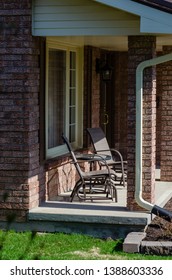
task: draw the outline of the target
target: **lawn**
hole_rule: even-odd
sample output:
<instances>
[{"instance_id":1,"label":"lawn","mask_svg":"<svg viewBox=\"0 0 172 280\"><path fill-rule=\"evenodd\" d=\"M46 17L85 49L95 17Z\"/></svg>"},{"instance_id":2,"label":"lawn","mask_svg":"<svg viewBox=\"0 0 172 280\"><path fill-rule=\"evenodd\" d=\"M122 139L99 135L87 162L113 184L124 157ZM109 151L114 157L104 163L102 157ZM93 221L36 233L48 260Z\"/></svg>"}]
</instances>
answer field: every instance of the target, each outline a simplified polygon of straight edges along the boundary
<instances>
[{"instance_id":1,"label":"lawn","mask_svg":"<svg viewBox=\"0 0 172 280\"><path fill-rule=\"evenodd\" d=\"M152 256L137 254L127 254L122 251L122 240L113 241L112 239L104 240L83 235L76 234L48 233L43 233L25 232L19 233L12 231L0 231L0 259L3 260L116 260L145 260L149 259L154 260L159 260L172 259L172 256L167 257L157 256Z\"/></svg>"}]
</instances>

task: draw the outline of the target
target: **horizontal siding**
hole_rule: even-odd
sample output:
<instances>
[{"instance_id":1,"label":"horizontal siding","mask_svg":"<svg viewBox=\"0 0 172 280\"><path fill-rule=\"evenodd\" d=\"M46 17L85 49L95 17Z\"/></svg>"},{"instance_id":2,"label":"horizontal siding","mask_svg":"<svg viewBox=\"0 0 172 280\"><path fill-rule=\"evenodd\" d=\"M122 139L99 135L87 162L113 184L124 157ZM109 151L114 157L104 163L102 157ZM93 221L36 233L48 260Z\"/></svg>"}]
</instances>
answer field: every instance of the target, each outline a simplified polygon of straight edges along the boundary
<instances>
[{"instance_id":1,"label":"horizontal siding","mask_svg":"<svg viewBox=\"0 0 172 280\"><path fill-rule=\"evenodd\" d=\"M59 10L56 14L54 10L53 13L37 13L36 16L35 20L38 22L40 22L46 20L48 21L57 20L57 19L62 21L69 20L83 20L83 18L86 20L100 20L105 21L111 20L120 21L125 20L132 21L132 20L136 21L139 19L134 16L131 17L129 14L125 14L125 17L123 12L117 11L116 11L114 15L114 11L110 11L107 13L100 11L99 13L87 8L83 11L79 10L76 13L76 9L74 13L61 12L59 14Z\"/></svg>"},{"instance_id":2,"label":"horizontal siding","mask_svg":"<svg viewBox=\"0 0 172 280\"><path fill-rule=\"evenodd\" d=\"M33 34L39 36L45 36L82 35L133 35L139 33L139 28L140 22L139 17L130 14L119 10L102 5L90 0L87 1L83 0L75 0L71 1L67 0L35 0L33 7Z\"/></svg>"}]
</instances>

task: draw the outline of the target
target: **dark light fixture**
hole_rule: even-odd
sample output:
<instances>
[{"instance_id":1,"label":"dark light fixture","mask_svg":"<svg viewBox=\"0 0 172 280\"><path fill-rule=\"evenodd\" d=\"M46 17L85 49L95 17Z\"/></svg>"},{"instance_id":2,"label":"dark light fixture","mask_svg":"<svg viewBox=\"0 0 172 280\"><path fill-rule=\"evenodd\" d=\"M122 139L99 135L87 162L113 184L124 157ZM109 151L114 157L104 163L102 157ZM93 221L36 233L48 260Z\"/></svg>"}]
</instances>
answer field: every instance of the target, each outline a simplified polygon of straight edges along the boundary
<instances>
[{"instance_id":1,"label":"dark light fixture","mask_svg":"<svg viewBox=\"0 0 172 280\"><path fill-rule=\"evenodd\" d=\"M105 81L110 81L112 77L112 67L108 64L107 60L105 63L103 60L103 63L100 59L96 59L96 73L98 73L102 76L102 80Z\"/></svg>"},{"instance_id":2,"label":"dark light fixture","mask_svg":"<svg viewBox=\"0 0 172 280\"><path fill-rule=\"evenodd\" d=\"M106 63L103 67L101 71L102 71L102 77L103 81L107 81L111 80L112 74L112 68Z\"/></svg>"}]
</instances>

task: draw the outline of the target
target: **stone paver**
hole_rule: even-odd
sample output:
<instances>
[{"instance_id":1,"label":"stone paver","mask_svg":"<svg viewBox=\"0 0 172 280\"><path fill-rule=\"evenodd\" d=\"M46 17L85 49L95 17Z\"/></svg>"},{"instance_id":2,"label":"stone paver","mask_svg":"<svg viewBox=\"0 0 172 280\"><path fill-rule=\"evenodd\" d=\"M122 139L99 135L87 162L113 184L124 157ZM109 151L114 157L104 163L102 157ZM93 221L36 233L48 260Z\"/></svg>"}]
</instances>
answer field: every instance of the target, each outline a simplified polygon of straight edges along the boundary
<instances>
[{"instance_id":1,"label":"stone paver","mask_svg":"<svg viewBox=\"0 0 172 280\"><path fill-rule=\"evenodd\" d=\"M132 232L128 234L124 241L123 246L123 251L127 253L137 253L153 255L172 255L172 242L168 241L144 241L142 240L146 237L146 233L144 232Z\"/></svg>"},{"instance_id":2,"label":"stone paver","mask_svg":"<svg viewBox=\"0 0 172 280\"><path fill-rule=\"evenodd\" d=\"M129 253L139 253L140 251L140 245L141 241L145 238L146 234L145 232L132 232L128 234L124 241L123 246L123 251Z\"/></svg>"}]
</instances>

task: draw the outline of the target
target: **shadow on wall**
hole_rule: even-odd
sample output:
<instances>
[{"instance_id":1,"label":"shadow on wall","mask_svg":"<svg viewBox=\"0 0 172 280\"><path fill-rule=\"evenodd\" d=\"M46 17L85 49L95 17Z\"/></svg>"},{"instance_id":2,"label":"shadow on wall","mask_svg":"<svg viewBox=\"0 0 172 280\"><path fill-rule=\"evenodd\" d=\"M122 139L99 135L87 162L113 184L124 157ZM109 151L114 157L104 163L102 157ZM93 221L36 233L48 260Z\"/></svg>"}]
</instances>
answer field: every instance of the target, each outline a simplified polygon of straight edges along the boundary
<instances>
[{"instance_id":1,"label":"shadow on wall","mask_svg":"<svg viewBox=\"0 0 172 280\"><path fill-rule=\"evenodd\" d=\"M75 185L76 177L75 169L73 165L69 162L65 163L60 166L55 166L54 168L50 169L46 172L47 174L46 176L47 180L47 184L46 190L47 188L46 195L46 200L52 200L56 197L62 193L68 192L72 190L73 186Z\"/></svg>"}]
</instances>

